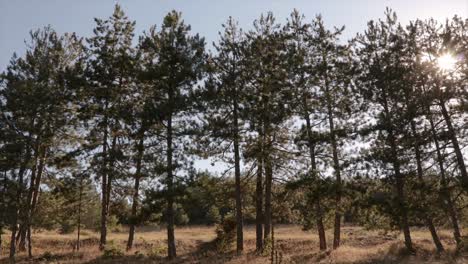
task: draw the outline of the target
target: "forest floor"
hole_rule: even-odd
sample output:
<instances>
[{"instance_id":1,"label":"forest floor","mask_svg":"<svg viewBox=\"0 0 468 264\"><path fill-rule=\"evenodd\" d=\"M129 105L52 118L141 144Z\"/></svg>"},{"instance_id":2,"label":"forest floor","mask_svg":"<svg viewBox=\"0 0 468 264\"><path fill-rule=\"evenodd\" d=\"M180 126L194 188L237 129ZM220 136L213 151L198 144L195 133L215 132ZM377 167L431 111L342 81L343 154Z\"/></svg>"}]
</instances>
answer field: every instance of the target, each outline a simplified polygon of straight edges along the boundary
<instances>
[{"instance_id":1,"label":"forest floor","mask_svg":"<svg viewBox=\"0 0 468 264\"><path fill-rule=\"evenodd\" d=\"M214 227L187 227L176 229L177 248L178 258L170 262L165 259L166 249L165 242L166 234L164 229L160 230L153 228L140 228L137 232L134 250L125 253L126 232L114 232L109 234L108 240L114 250L114 257L105 257L98 249L99 234L87 230L82 232L82 245L79 252L74 251L75 238L74 234L63 235L49 231L38 231L33 234L33 259L28 259L23 252L17 258L17 263L189 263L270 263L270 257L255 254L255 231L253 227L247 227L245 233L245 253L238 257L234 252L221 254L215 251L212 242L216 237ZM369 231L359 227L343 227L342 232L342 246L337 250L321 252L318 249L317 235L312 232L302 231L299 226L276 226L275 231L276 248L281 259L278 263L381 263L468 263L468 253L455 253L455 244L449 230L440 230L439 234L446 249L445 253L439 254L435 251L429 232L422 229L412 229L412 237L417 251L413 254L407 254L404 249L402 235L397 232ZM2 248L0 263L9 263L6 248ZM327 232L328 243L332 242L332 233ZM8 234L4 234L2 238L7 239ZM7 247L5 239L2 244Z\"/></svg>"}]
</instances>

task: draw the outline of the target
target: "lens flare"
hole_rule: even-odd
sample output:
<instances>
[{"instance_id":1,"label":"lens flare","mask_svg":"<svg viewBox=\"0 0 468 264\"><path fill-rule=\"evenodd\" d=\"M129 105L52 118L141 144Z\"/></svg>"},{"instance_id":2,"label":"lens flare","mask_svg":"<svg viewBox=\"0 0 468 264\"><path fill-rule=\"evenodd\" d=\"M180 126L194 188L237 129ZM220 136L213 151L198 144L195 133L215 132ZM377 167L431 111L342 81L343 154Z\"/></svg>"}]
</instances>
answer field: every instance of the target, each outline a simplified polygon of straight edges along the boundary
<instances>
[{"instance_id":1,"label":"lens flare","mask_svg":"<svg viewBox=\"0 0 468 264\"><path fill-rule=\"evenodd\" d=\"M438 67L442 70L447 71L453 70L455 67L457 61L455 57L451 54L450 53L446 53L446 54L440 56L437 60Z\"/></svg>"}]
</instances>

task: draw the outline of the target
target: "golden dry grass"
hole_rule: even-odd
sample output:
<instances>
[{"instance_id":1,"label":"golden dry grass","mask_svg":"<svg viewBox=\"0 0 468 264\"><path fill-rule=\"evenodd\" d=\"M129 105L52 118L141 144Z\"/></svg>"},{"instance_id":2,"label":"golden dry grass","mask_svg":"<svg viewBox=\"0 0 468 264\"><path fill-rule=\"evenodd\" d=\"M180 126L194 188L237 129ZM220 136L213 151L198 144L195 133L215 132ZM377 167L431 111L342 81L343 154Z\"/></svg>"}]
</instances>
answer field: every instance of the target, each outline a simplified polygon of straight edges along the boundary
<instances>
[{"instance_id":1,"label":"golden dry grass","mask_svg":"<svg viewBox=\"0 0 468 264\"><path fill-rule=\"evenodd\" d=\"M245 231L245 253L239 257L234 252L226 254L219 254L210 246L215 236L214 227L186 227L176 229L178 256L176 260L169 262L164 258L166 233L164 229L142 228L137 231L134 250L127 252L121 257L110 259L104 259L101 252L97 249L99 234L86 230L82 235L82 246L80 252L74 252L75 234L62 235L51 231L36 232L33 236L34 254L35 258L28 260L23 252L17 257L18 263L229 263L234 264L257 263L270 263L269 256L262 256L255 254L255 233L253 227L247 227ZM282 257L282 263L410 263L468 263L468 256L461 253L455 254L455 244L449 230L440 230L439 233L447 252L442 254L436 254L429 232L423 229L413 229L412 234L417 254L411 255L405 254L401 235L397 232L386 233L382 231L370 231L357 227L344 227L342 234L342 246L337 250L322 252L318 251L318 243L316 233L303 231L299 226L276 226L275 234L278 256ZM126 232L110 233L108 239L115 248L124 249L127 236ZM3 248L0 263L8 263L5 250ZM332 235L330 231L327 235L328 241L332 240ZM8 237L7 233L4 238Z\"/></svg>"}]
</instances>

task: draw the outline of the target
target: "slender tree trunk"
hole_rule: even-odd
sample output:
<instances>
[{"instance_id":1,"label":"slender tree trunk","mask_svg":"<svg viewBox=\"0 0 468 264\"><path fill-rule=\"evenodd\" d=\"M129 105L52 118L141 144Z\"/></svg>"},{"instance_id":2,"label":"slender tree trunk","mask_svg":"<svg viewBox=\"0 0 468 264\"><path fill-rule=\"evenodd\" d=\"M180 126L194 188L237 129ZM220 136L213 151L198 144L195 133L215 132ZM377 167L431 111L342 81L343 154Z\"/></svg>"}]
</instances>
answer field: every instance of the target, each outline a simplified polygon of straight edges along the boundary
<instances>
[{"instance_id":1,"label":"slender tree trunk","mask_svg":"<svg viewBox=\"0 0 468 264\"><path fill-rule=\"evenodd\" d=\"M107 146L108 136L108 119L107 114L104 118L104 124L105 128L104 132L102 145L103 149L102 158L103 159L101 181L101 217L100 238L99 249L102 250L105 248L107 237L107 213L108 215L107 208L107 178L108 170L107 166L108 160ZM106 109L107 111L108 105L106 102Z\"/></svg>"},{"instance_id":2,"label":"slender tree trunk","mask_svg":"<svg viewBox=\"0 0 468 264\"><path fill-rule=\"evenodd\" d=\"M144 129L140 133L140 137L139 142L137 147L138 151L137 155L136 168L135 177L134 190L132 202L131 219L128 242L127 243L127 250L132 249L133 245L135 229L136 223L135 223L137 215L138 202L139 198L139 189L141 174L142 161L144 152Z\"/></svg>"},{"instance_id":3,"label":"slender tree trunk","mask_svg":"<svg viewBox=\"0 0 468 264\"><path fill-rule=\"evenodd\" d=\"M28 257L31 258L32 258L32 247L31 230L31 226L29 225L27 230L27 234L28 248Z\"/></svg>"},{"instance_id":4,"label":"slender tree trunk","mask_svg":"<svg viewBox=\"0 0 468 264\"><path fill-rule=\"evenodd\" d=\"M272 177L273 171L272 167L271 158L269 154L269 150L267 150L265 154L265 200L264 223L264 241L268 241L270 238L272 218L272 204L271 200L272 196Z\"/></svg>"},{"instance_id":5,"label":"slender tree trunk","mask_svg":"<svg viewBox=\"0 0 468 264\"><path fill-rule=\"evenodd\" d=\"M270 254L271 262L273 264L275 261L275 240L274 227L273 222L272 220L271 229L271 245L272 245Z\"/></svg>"},{"instance_id":6,"label":"slender tree trunk","mask_svg":"<svg viewBox=\"0 0 468 264\"><path fill-rule=\"evenodd\" d=\"M77 237L76 250L79 251L80 249L80 243L81 225L81 217L82 205L83 187L84 189L83 182L83 175L81 175L80 182L79 198L78 205L78 210L77 229Z\"/></svg>"},{"instance_id":7,"label":"slender tree trunk","mask_svg":"<svg viewBox=\"0 0 468 264\"><path fill-rule=\"evenodd\" d=\"M338 149L337 145L334 125L334 121L333 110L329 88L327 83L325 88L326 90L327 108L328 114L329 130L332 149L333 163L334 171L336 182L335 210L334 229L334 233L333 248L335 249L339 247L340 243L341 215L342 217L341 210L342 182L341 177L341 172L338 155Z\"/></svg>"},{"instance_id":8,"label":"slender tree trunk","mask_svg":"<svg viewBox=\"0 0 468 264\"><path fill-rule=\"evenodd\" d=\"M462 184L463 185L465 190L468 190L468 175L463 155L460 148L459 144L454 127L453 126L451 118L447 110L445 103L441 101L439 105L440 105L441 111L447 126L449 133L450 138L456 155L456 158L460 172Z\"/></svg>"},{"instance_id":9,"label":"slender tree trunk","mask_svg":"<svg viewBox=\"0 0 468 264\"><path fill-rule=\"evenodd\" d=\"M262 147L260 145L260 150L257 159L257 167L256 190L255 200L256 204L256 216L255 220L256 224L256 251L260 253L263 249L263 184L262 180L263 176L263 160L261 152Z\"/></svg>"},{"instance_id":10,"label":"slender tree trunk","mask_svg":"<svg viewBox=\"0 0 468 264\"><path fill-rule=\"evenodd\" d=\"M47 151L45 147L38 146L38 153L39 163L35 171L35 175L34 180L31 181L32 185L30 188L31 198L30 205L27 211L27 215L24 226L26 233L26 237L28 245L28 255L31 259L32 255L32 251L31 230L31 226L38 200L42 175L45 166L46 158L46 153ZM21 240L20 244L24 247L26 243Z\"/></svg>"},{"instance_id":11,"label":"slender tree trunk","mask_svg":"<svg viewBox=\"0 0 468 264\"><path fill-rule=\"evenodd\" d=\"M314 178L317 178L316 170L315 145L312 135L312 130L310 118L309 113L307 109L307 105L306 96L303 96L304 107L305 109L304 117L306 121L307 135L308 143L309 147L309 151L311 162L311 173ZM320 250L326 250L327 248L326 241L325 230L323 222L323 215L320 202L320 193L315 201L315 205L314 205L316 212L317 218L316 222L319 239L319 244Z\"/></svg>"},{"instance_id":12,"label":"slender tree trunk","mask_svg":"<svg viewBox=\"0 0 468 264\"><path fill-rule=\"evenodd\" d=\"M21 208L20 204L24 186L24 174L26 170L27 166L27 164L30 160L30 151L28 148L25 159L20 168L18 175L18 187L15 200L15 207L13 219L12 224L11 232L10 247L10 251L9 255L10 259L14 259L16 252L16 234L18 230L18 216L20 212Z\"/></svg>"},{"instance_id":13,"label":"slender tree trunk","mask_svg":"<svg viewBox=\"0 0 468 264\"><path fill-rule=\"evenodd\" d=\"M7 172L8 171L4 170L3 175L3 183L2 200L5 204L6 205L7 200L6 196L7 184ZM2 236L4 228L4 223L1 223L0 221L0 255L2 255ZM5 211L2 210L0 213L0 216L2 220L4 219Z\"/></svg>"},{"instance_id":14,"label":"slender tree trunk","mask_svg":"<svg viewBox=\"0 0 468 264\"><path fill-rule=\"evenodd\" d=\"M237 233L236 245L237 253L241 254L243 250L243 220L241 188L241 183L240 160L239 140L238 117L238 113L237 94L234 95L233 113L234 129L233 133L234 149L235 174L235 192L236 214L236 235Z\"/></svg>"},{"instance_id":15,"label":"slender tree trunk","mask_svg":"<svg viewBox=\"0 0 468 264\"><path fill-rule=\"evenodd\" d=\"M384 89L383 92L383 102L384 112L386 119L386 129L388 134L387 138L389 142L391 151L391 156L396 184L395 185L396 192L398 205L398 209L400 210L400 227L402 230L404 235L405 245L408 251L414 252L410 231L410 227L409 227L407 207L405 199L404 185L405 181L400 168L400 162L398 154L396 139L394 132L393 125L391 122L387 99L386 94Z\"/></svg>"},{"instance_id":16,"label":"slender tree trunk","mask_svg":"<svg viewBox=\"0 0 468 264\"><path fill-rule=\"evenodd\" d=\"M109 163L109 168L113 171L107 175L107 180L106 199L106 206L107 216L109 216L110 208L111 197L112 187L112 182L114 174L115 157L117 142L117 136L116 134L113 138L109 155L110 158Z\"/></svg>"},{"instance_id":17,"label":"slender tree trunk","mask_svg":"<svg viewBox=\"0 0 468 264\"><path fill-rule=\"evenodd\" d=\"M167 126L167 187L168 191L167 200L167 226L168 248L168 256L170 260L176 257L175 235L174 232L174 210L173 203L174 205L173 174L173 166L172 157L173 153L172 138L172 116L169 116Z\"/></svg>"},{"instance_id":18,"label":"slender tree trunk","mask_svg":"<svg viewBox=\"0 0 468 264\"><path fill-rule=\"evenodd\" d=\"M31 207L37 171L38 166L40 157L39 156L39 146L38 142L34 148L35 155L34 153L34 163L32 168L28 192L26 202L26 207L21 209L21 220L22 222L19 228L19 231L16 240L17 244L18 242L17 248L19 252L26 251L26 243L27 229ZM39 141L39 138L36 140Z\"/></svg>"},{"instance_id":19,"label":"slender tree trunk","mask_svg":"<svg viewBox=\"0 0 468 264\"><path fill-rule=\"evenodd\" d=\"M441 191L442 196L448 206L446 208L449 215L452 224L454 238L458 246L461 242L461 234L458 222L458 218L448 187L444 163L444 157L443 157L437 136L436 128L431 114L430 109L427 109L428 113L428 118L430 123L431 129L431 136L436 148L437 160L440 172L440 180L442 188Z\"/></svg>"},{"instance_id":20,"label":"slender tree trunk","mask_svg":"<svg viewBox=\"0 0 468 264\"><path fill-rule=\"evenodd\" d=\"M271 208L273 168L272 167L271 154L272 150L271 133L269 101L269 96L262 95L263 109L262 115L263 129L263 140L262 153L264 162L265 170L265 208L263 217L264 225L264 243L269 240L269 238L271 231L271 216L272 218ZM268 90L263 93L270 93Z\"/></svg>"},{"instance_id":21,"label":"slender tree trunk","mask_svg":"<svg viewBox=\"0 0 468 264\"><path fill-rule=\"evenodd\" d=\"M404 235L405 243L406 248L411 252L414 252L413 248L408 220L408 216L407 207L405 200L404 187L404 180L400 170L400 163L398 157L394 135L392 130L389 130L389 136L392 156L394 161L393 164L396 182L396 188L398 203L399 210L401 210L401 227L403 231Z\"/></svg>"},{"instance_id":22,"label":"slender tree trunk","mask_svg":"<svg viewBox=\"0 0 468 264\"><path fill-rule=\"evenodd\" d=\"M424 183L422 163L421 160L421 155L419 145L419 139L417 136L415 120L411 120L411 128L414 139L414 148L416 160L417 168L417 173L420 183ZM432 219L426 211L423 211L423 217L425 222L429 229L434 243L438 252L444 251L444 248L440 240L435 227ZM424 193L426 189L423 187L421 191L422 196L421 199L424 204L425 197ZM427 211L427 207L422 209Z\"/></svg>"}]
</instances>

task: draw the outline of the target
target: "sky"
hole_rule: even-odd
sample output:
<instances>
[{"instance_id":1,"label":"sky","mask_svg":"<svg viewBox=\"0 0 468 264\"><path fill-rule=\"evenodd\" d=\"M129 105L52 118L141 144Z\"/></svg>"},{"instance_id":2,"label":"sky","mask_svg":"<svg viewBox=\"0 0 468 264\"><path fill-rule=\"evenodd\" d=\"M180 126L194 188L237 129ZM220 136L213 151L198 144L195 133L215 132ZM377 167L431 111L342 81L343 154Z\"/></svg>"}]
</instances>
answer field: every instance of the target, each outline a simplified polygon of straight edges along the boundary
<instances>
[{"instance_id":1,"label":"sky","mask_svg":"<svg viewBox=\"0 0 468 264\"><path fill-rule=\"evenodd\" d=\"M468 16L468 0L327 0L206 0L55 0L0 0L0 72L5 70L13 53L23 54L25 49L24 41L28 38L29 31L51 25L58 33L74 32L83 37L90 37L95 24L93 18L105 18L111 15L115 3L120 3L129 18L136 21L136 35L147 29L152 25L160 25L165 14L174 9L182 12L185 21L192 26L192 30L205 37L209 45L218 38L218 33L221 29L221 25L230 16L239 21L240 25L246 30L250 29L254 19L258 18L260 14L271 11L275 14L278 22L284 22L294 8L298 9L309 21L316 15L321 13L328 26L347 26L343 38L349 38L364 30L368 20L382 18L386 7L389 7L396 11L402 23L406 23L417 18L427 18L432 17L439 20L444 20L457 14L465 18Z\"/></svg>"},{"instance_id":2,"label":"sky","mask_svg":"<svg viewBox=\"0 0 468 264\"><path fill-rule=\"evenodd\" d=\"M25 41L29 36L29 31L37 29L50 25L59 33L74 32L83 37L90 37L95 25L94 18L106 18L111 15L115 4L119 3L130 19L136 21L136 36L155 24L160 25L165 14L173 10L181 11L185 22L192 26L192 31L204 36L210 48L212 42L217 40L221 25L230 16L239 21L240 26L245 30L250 29L253 21L263 13L272 11L278 22L284 22L294 8L304 14L307 20L313 19L317 14L321 14L327 26L332 27L345 25L346 29L342 38L348 39L365 30L368 21L382 18L386 7L393 9L397 14L401 22L405 24L417 18L424 19L431 17L441 21L458 15L464 18L468 18L468 0L316 0L169 0L28 0L0 0L0 72L5 70L14 51L21 56L25 50ZM223 167L218 165L211 167L209 161L196 161L196 168L207 168L221 172Z\"/></svg>"}]
</instances>

